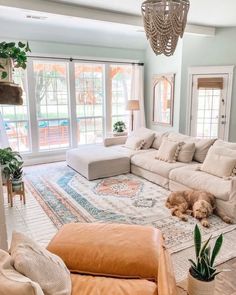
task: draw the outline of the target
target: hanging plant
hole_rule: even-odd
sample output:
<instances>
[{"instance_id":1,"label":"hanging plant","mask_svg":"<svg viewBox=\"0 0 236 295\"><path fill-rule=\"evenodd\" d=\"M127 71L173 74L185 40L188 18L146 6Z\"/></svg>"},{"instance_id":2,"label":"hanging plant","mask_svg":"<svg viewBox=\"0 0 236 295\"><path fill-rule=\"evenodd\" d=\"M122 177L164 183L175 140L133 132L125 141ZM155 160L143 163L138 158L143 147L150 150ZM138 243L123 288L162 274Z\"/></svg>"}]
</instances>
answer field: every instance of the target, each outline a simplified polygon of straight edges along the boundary
<instances>
[{"instance_id":1,"label":"hanging plant","mask_svg":"<svg viewBox=\"0 0 236 295\"><path fill-rule=\"evenodd\" d=\"M19 42L17 44L14 42L6 43L8 42L1 42L0 45L0 79L2 80L6 80L11 81L12 70L12 66L14 68L19 68L26 69L27 57L27 52L31 52L28 42L27 43Z\"/></svg>"}]
</instances>

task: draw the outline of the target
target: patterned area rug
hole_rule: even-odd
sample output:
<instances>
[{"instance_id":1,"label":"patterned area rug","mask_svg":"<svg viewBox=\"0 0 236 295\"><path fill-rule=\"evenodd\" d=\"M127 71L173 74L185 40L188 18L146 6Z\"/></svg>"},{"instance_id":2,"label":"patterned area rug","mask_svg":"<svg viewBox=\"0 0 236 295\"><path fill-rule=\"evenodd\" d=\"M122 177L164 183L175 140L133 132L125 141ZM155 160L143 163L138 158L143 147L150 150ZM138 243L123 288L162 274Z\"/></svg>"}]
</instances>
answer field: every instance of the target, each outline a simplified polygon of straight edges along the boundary
<instances>
[{"instance_id":1,"label":"patterned area rug","mask_svg":"<svg viewBox=\"0 0 236 295\"><path fill-rule=\"evenodd\" d=\"M178 218L171 216L170 212L165 206L165 201L170 192L146 180L131 174L128 174L90 182L63 163L52 164L34 167L27 169L26 178L27 188L38 201L46 213L59 229L63 224L74 222L91 222L114 223L136 224L146 226L152 226L161 230L164 234L166 245L172 254L193 246L193 230L197 221L190 216L188 222L182 222ZM210 221L211 226L208 229L201 227L201 229L205 240L211 235L214 237L220 233L231 233L236 227L236 225L228 225L220 220L217 216L211 216ZM230 257L234 254L236 255L236 249Z\"/></svg>"}]
</instances>

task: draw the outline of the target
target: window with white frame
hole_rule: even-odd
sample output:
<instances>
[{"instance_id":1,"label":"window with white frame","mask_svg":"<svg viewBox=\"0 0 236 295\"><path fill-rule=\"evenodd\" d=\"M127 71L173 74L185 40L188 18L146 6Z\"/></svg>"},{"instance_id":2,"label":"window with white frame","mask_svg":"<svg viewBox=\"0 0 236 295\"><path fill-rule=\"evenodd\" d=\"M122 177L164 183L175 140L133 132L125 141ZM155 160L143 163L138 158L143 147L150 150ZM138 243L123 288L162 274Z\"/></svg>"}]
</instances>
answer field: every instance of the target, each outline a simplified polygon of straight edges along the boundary
<instances>
[{"instance_id":1,"label":"window with white frame","mask_svg":"<svg viewBox=\"0 0 236 295\"><path fill-rule=\"evenodd\" d=\"M14 81L22 86L24 93L23 98L25 103L21 106L12 106L4 105L0 106L10 144L13 149L25 153L31 153L35 155L39 153L56 152L60 150L84 144L101 143L106 133L111 131L114 123L121 120L129 126L129 114L126 109L127 102L131 97L131 87L133 70L131 64L123 64L91 62L77 62L64 59L35 58L31 57L28 62L27 72L16 68L14 76Z\"/></svg>"},{"instance_id":2,"label":"window with white frame","mask_svg":"<svg viewBox=\"0 0 236 295\"><path fill-rule=\"evenodd\" d=\"M102 142L104 135L104 69L104 65L97 64L81 63L75 63L75 74L76 96L76 106L77 128L77 136L78 144L86 144L97 143Z\"/></svg>"},{"instance_id":3,"label":"window with white frame","mask_svg":"<svg viewBox=\"0 0 236 295\"><path fill-rule=\"evenodd\" d=\"M14 82L22 87L23 91L23 105L18 106L4 105L0 105L0 110L2 114L6 131L8 137L9 143L12 149L22 152L30 152L31 150L30 140L29 119L28 104L28 100L26 94L26 72L21 69L15 69L13 74L13 78Z\"/></svg>"},{"instance_id":4,"label":"window with white frame","mask_svg":"<svg viewBox=\"0 0 236 295\"><path fill-rule=\"evenodd\" d=\"M34 61L33 65L35 85L35 101L37 114L38 128L38 134L39 150L51 150L69 147L70 143L69 132L69 97L68 88L67 63L62 62L40 61Z\"/></svg>"},{"instance_id":5,"label":"window with white frame","mask_svg":"<svg viewBox=\"0 0 236 295\"><path fill-rule=\"evenodd\" d=\"M119 121L123 121L127 124L126 125L128 129L129 121L129 114L126 109L127 103L128 100L131 99L131 90L132 70L132 66L130 65L111 65L110 68L110 77L112 85L112 125L116 122Z\"/></svg>"}]
</instances>

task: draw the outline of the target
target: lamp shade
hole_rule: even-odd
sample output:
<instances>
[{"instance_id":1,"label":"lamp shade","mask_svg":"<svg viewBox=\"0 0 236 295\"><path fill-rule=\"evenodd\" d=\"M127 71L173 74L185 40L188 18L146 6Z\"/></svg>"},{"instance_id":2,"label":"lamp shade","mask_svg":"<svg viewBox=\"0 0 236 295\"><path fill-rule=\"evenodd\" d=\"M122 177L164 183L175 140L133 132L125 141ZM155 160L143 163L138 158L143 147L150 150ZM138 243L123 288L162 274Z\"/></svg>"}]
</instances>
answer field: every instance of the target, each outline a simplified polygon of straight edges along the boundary
<instances>
[{"instance_id":1,"label":"lamp shade","mask_svg":"<svg viewBox=\"0 0 236 295\"><path fill-rule=\"evenodd\" d=\"M128 100L127 105L127 110L131 111L135 111L140 110L140 107L139 100Z\"/></svg>"}]
</instances>

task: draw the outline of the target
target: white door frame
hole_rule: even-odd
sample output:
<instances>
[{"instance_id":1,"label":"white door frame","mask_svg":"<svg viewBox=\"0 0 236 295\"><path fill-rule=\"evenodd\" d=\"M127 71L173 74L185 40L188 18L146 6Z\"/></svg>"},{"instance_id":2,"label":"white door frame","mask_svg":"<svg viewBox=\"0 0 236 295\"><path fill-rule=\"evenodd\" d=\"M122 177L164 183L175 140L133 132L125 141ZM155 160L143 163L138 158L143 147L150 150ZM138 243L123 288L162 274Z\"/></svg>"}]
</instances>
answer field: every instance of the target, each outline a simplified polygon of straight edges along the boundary
<instances>
[{"instance_id":1,"label":"white door frame","mask_svg":"<svg viewBox=\"0 0 236 295\"><path fill-rule=\"evenodd\" d=\"M225 133L224 140L228 141L229 139L229 131L230 123L231 109L232 95L233 79L234 69L234 65L230 66L210 66L194 67L190 67L188 71L188 80L187 101L186 123L186 134L190 135L191 131L191 113L192 109L193 87L193 76L196 75L228 75L228 83L226 93L227 99L226 112L226 116Z\"/></svg>"}]
</instances>

